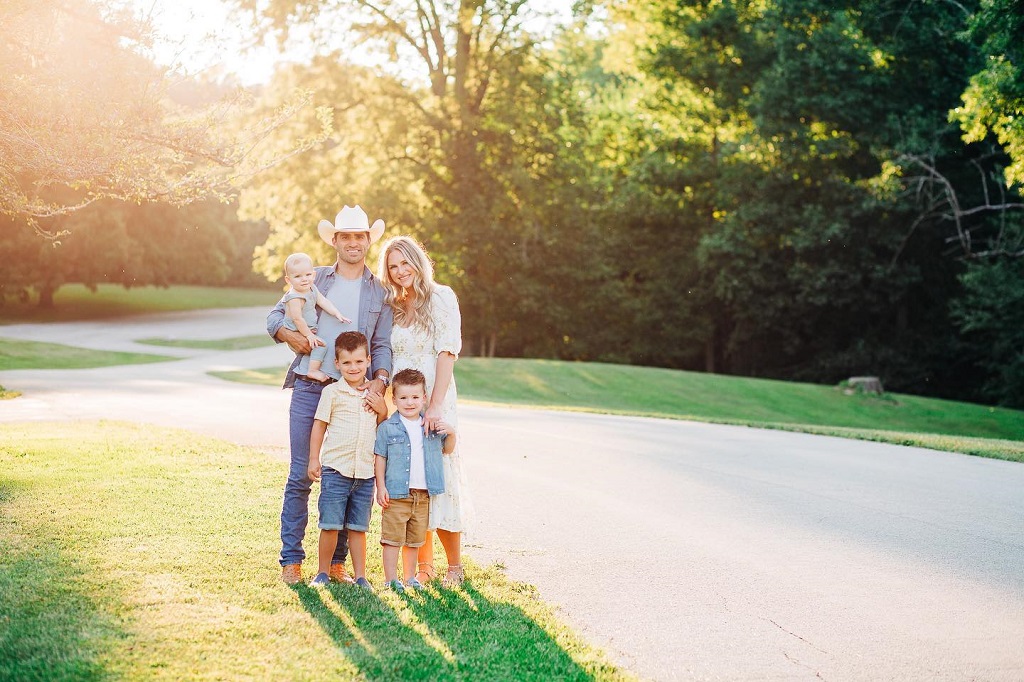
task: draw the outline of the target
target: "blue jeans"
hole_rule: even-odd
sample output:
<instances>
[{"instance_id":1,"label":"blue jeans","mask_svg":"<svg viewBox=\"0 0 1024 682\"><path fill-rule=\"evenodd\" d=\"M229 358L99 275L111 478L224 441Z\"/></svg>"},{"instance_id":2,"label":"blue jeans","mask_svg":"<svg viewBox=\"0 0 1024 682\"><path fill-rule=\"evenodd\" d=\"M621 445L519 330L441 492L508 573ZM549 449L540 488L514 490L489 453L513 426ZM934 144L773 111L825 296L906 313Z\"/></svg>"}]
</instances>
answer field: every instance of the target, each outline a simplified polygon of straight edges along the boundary
<instances>
[{"instance_id":1,"label":"blue jeans","mask_svg":"<svg viewBox=\"0 0 1024 682\"><path fill-rule=\"evenodd\" d=\"M312 482L307 475L311 431L323 386L300 379L296 379L292 392L289 414L290 444L291 456L289 475L286 483L281 518L281 535L282 547L280 559L281 565L299 564L306 558L302 544L308 520L308 503ZM348 551L347 534L339 533L338 543L331 563L345 563Z\"/></svg>"},{"instance_id":2,"label":"blue jeans","mask_svg":"<svg viewBox=\"0 0 1024 682\"><path fill-rule=\"evenodd\" d=\"M318 502L319 528L323 530L350 530L367 533L370 520L374 496L375 478L356 479L345 476L330 467L322 467L321 490Z\"/></svg>"}]
</instances>

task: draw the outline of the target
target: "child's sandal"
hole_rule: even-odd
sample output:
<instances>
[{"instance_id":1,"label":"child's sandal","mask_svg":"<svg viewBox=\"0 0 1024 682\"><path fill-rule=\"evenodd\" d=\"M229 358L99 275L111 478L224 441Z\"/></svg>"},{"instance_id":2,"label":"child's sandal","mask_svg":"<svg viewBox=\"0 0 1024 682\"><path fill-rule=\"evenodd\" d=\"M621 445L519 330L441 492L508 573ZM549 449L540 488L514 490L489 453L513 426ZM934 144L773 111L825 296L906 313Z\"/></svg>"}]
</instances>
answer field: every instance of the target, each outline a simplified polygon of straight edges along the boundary
<instances>
[{"instance_id":1,"label":"child's sandal","mask_svg":"<svg viewBox=\"0 0 1024 682\"><path fill-rule=\"evenodd\" d=\"M446 588L452 588L461 586L465 579L464 573L462 565L449 565L448 568L447 574L442 582L442 586Z\"/></svg>"},{"instance_id":2,"label":"child's sandal","mask_svg":"<svg viewBox=\"0 0 1024 682\"><path fill-rule=\"evenodd\" d=\"M417 563L417 571L415 575L416 580L424 584L437 578L432 563L422 562ZM426 566L426 570L422 569Z\"/></svg>"}]
</instances>

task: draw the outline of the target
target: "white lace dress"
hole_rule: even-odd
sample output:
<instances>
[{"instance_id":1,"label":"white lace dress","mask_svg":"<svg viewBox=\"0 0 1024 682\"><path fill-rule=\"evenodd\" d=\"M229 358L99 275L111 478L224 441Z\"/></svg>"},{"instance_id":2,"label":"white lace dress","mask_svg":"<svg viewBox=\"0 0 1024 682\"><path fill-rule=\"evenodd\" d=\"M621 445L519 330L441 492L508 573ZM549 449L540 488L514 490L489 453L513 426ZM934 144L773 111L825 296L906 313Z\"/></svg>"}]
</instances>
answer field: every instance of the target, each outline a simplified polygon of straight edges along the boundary
<instances>
[{"instance_id":1,"label":"white lace dress","mask_svg":"<svg viewBox=\"0 0 1024 682\"><path fill-rule=\"evenodd\" d=\"M393 352L393 375L402 369L411 368L421 371L426 377L428 395L432 392L435 380L437 356L446 350L457 357L462 348L461 329L461 316L456 295L450 287L437 284L429 306L434 330L428 330L418 327L393 327L391 341ZM470 509L468 489L461 464L460 449L457 444L455 451L443 458L444 466L445 493L431 497L429 524L430 530L441 529L454 532L465 532ZM442 404L442 419L450 424L458 433L457 396L456 382L453 375Z\"/></svg>"}]
</instances>

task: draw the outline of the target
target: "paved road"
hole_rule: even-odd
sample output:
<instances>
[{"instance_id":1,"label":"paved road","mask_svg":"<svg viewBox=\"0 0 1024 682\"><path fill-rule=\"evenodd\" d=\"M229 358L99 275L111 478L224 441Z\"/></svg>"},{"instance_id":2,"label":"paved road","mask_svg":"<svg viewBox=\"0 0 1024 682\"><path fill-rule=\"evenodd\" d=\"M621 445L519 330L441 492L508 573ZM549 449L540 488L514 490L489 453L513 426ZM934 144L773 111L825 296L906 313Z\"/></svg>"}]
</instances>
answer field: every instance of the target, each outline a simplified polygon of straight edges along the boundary
<instances>
[{"instance_id":1,"label":"paved road","mask_svg":"<svg viewBox=\"0 0 1024 682\"><path fill-rule=\"evenodd\" d=\"M1024 465L923 450L798 434L683 422L462 406L462 436L479 519L468 550L477 561L503 563L512 577L533 583L586 636L642 677L660 680L1024 680ZM273 347L233 353L178 351L187 358L162 364L89 370L0 372L0 384L27 393L22 399L0 403L0 420L109 417L186 427L262 448L281 458L286 441L287 392L223 382L204 375L208 368L259 367L288 362L287 350ZM154 335L187 338L239 336L261 327L263 310L242 309L228 312L163 315L109 324L18 325L0 328L0 336L139 350L130 340Z\"/></svg>"}]
</instances>

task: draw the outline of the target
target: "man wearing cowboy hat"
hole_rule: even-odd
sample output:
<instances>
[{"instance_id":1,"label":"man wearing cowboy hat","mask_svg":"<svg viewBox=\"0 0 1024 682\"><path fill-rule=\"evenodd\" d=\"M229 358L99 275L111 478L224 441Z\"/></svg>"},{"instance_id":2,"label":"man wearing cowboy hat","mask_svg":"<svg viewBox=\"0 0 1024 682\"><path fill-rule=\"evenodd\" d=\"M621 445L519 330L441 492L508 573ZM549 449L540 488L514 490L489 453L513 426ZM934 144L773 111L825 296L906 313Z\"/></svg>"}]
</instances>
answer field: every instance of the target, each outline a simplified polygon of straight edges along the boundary
<instances>
[{"instance_id":1,"label":"man wearing cowboy hat","mask_svg":"<svg viewBox=\"0 0 1024 682\"><path fill-rule=\"evenodd\" d=\"M360 387L381 394L388 384L392 365L391 335L393 319L391 307L385 304L385 290L364 263L368 247L383 235L385 224L379 218L370 227L367 215L359 206L346 206L337 214L334 224L322 219L317 227L320 237L337 251L337 260L334 266L317 266L314 286L352 322L344 323L330 315L318 315L317 335L332 349L336 338L342 331L359 331L370 341L371 379ZM276 341L287 343L298 355L288 371L283 387L293 389L290 405L290 470L285 489L281 518L281 553L282 579L289 584L302 582L301 564L306 556L301 543L306 529L311 482L307 474L311 429L323 387L342 378L333 363L324 362L321 369L331 377L325 384L307 378L310 347L303 334L284 328L285 309L283 303L279 303L267 317L267 331ZM345 534L341 532L329 576L336 581L351 581L344 567L348 549Z\"/></svg>"}]
</instances>

